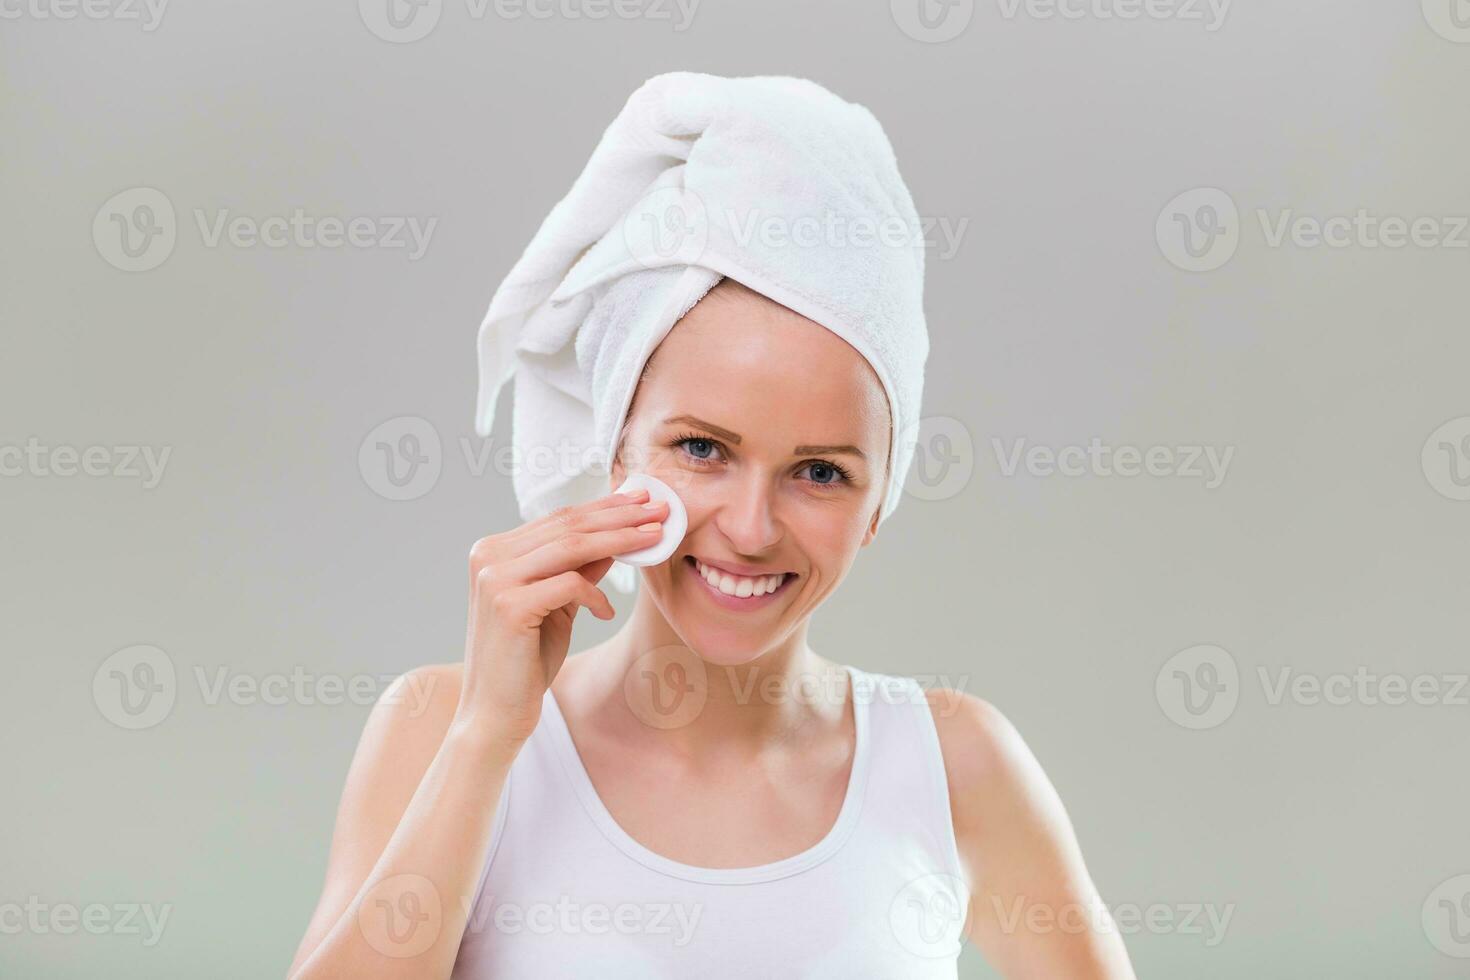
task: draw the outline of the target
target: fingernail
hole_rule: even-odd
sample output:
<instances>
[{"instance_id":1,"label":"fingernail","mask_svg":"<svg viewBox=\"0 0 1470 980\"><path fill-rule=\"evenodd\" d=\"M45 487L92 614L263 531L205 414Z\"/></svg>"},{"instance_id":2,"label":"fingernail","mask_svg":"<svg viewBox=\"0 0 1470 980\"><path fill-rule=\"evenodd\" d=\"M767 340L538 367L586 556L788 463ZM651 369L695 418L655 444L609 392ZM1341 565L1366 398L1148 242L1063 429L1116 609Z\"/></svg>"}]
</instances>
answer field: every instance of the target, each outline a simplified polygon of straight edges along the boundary
<instances>
[{"instance_id":1,"label":"fingernail","mask_svg":"<svg viewBox=\"0 0 1470 980\"><path fill-rule=\"evenodd\" d=\"M646 532L651 532L658 531L661 526L659 522L650 522L638 526L638 530Z\"/></svg>"},{"instance_id":2,"label":"fingernail","mask_svg":"<svg viewBox=\"0 0 1470 980\"><path fill-rule=\"evenodd\" d=\"M643 504L642 509L651 511L655 511L666 505L664 501L654 500Z\"/></svg>"}]
</instances>

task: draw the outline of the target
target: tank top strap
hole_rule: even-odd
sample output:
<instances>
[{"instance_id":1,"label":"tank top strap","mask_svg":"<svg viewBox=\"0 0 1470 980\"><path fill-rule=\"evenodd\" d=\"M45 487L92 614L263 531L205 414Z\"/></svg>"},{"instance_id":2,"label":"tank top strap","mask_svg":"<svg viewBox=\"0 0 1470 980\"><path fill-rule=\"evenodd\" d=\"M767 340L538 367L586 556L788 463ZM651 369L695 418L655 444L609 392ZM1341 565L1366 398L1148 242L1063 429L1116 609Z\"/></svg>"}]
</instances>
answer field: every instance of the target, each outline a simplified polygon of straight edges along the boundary
<instances>
[{"instance_id":1,"label":"tank top strap","mask_svg":"<svg viewBox=\"0 0 1470 980\"><path fill-rule=\"evenodd\" d=\"M933 712L922 685L913 678L852 669L854 697L866 705L871 734L870 783L865 817L895 827L906 827L924 837L927 851L941 863L937 871L962 877L945 766Z\"/></svg>"}]
</instances>

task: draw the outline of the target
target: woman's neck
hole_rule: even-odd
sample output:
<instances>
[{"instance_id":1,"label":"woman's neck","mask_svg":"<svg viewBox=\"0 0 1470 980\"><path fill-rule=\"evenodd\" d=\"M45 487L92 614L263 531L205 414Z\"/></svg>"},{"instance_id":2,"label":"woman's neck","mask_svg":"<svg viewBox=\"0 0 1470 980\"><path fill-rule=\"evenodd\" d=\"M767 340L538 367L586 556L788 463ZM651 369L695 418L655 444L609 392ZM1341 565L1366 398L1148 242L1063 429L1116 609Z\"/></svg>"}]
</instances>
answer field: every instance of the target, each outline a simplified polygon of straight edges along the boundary
<instances>
[{"instance_id":1,"label":"woman's neck","mask_svg":"<svg viewBox=\"0 0 1470 980\"><path fill-rule=\"evenodd\" d=\"M732 750L754 750L787 739L799 728L813 722L842 723L848 691L847 671L814 653L807 644L807 619L773 645L737 665L711 664L689 649L663 616L645 588L640 590L628 622L610 639L599 645L601 685L609 710L637 719L675 750L693 756ZM668 710L667 721L647 717L655 699Z\"/></svg>"}]
</instances>

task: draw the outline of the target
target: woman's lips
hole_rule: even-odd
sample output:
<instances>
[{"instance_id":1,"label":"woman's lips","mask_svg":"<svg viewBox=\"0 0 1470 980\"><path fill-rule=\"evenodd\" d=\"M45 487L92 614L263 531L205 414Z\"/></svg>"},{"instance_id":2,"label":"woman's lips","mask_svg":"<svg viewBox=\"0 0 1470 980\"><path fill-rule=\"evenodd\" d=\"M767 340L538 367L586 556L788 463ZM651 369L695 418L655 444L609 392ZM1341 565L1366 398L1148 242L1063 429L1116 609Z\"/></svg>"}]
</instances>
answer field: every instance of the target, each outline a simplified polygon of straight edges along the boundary
<instances>
[{"instance_id":1,"label":"woman's lips","mask_svg":"<svg viewBox=\"0 0 1470 980\"><path fill-rule=\"evenodd\" d=\"M798 576L794 573L773 572L766 575L735 575L731 569L703 562L691 556L685 556L684 563L700 588L717 604L725 608L740 611L750 611L763 607L776 599ZM707 574L717 577L717 581L724 582L727 578L737 594L729 594L708 579ZM772 578L778 575L780 579L775 588L760 595L753 594L756 589L770 586ZM745 591L750 591L747 595L739 595Z\"/></svg>"}]
</instances>

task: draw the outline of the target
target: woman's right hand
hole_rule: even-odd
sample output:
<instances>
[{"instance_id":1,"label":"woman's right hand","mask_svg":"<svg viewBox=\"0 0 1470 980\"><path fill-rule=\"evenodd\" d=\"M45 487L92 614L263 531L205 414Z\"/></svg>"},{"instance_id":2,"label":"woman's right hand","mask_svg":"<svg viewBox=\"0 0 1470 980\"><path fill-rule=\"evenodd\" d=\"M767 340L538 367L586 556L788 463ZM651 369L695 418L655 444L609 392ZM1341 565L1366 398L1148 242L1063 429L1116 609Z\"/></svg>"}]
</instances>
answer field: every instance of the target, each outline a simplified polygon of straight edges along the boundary
<instances>
[{"instance_id":1,"label":"woman's right hand","mask_svg":"<svg viewBox=\"0 0 1470 980\"><path fill-rule=\"evenodd\" d=\"M530 735L539 720L543 696L568 654L574 617L583 605L604 621L616 615L607 597L597 585L612 565L613 557L657 542L669 506L661 501L649 501L646 489L623 494L611 494L585 504L560 509L507 532L480 539L471 549L469 566L469 617L463 679L455 724L518 748Z\"/></svg>"}]
</instances>

